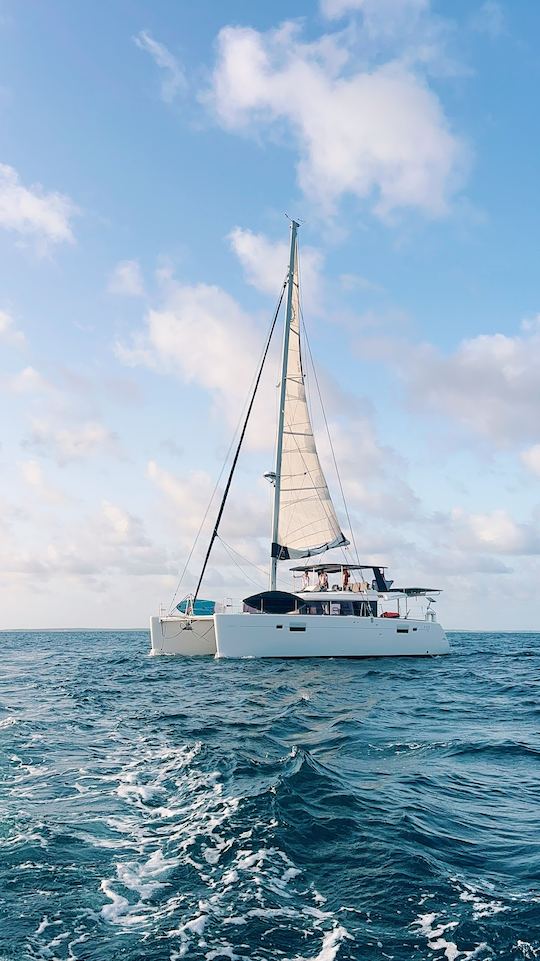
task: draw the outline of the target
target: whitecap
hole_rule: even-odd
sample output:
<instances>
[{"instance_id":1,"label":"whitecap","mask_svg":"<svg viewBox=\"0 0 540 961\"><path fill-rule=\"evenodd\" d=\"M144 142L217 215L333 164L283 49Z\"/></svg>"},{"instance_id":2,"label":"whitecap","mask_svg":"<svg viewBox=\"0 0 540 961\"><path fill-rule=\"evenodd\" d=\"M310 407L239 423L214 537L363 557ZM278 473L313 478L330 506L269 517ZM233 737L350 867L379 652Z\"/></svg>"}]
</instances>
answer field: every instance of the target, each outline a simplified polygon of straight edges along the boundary
<instances>
[{"instance_id":1,"label":"whitecap","mask_svg":"<svg viewBox=\"0 0 540 961\"><path fill-rule=\"evenodd\" d=\"M106 880L102 880L100 884L100 888L106 896L113 903L104 905L101 910L101 914L104 919L112 923L121 923L123 916L129 908L129 901L122 896L117 894L110 886L110 882Z\"/></svg>"}]
</instances>

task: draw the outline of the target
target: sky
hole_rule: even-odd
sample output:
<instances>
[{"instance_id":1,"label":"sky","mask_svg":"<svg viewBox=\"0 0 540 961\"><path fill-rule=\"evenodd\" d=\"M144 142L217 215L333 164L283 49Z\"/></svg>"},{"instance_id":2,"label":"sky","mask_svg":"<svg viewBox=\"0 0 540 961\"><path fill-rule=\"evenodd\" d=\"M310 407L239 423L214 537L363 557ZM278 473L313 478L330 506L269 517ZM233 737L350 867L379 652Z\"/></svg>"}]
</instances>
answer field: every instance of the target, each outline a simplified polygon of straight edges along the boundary
<instances>
[{"instance_id":1,"label":"sky","mask_svg":"<svg viewBox=\"0 0 540 961\"><path fill-rule=\"evenodd\" d=\"M300 259L305 322L332 441L324 429L312 370L307 368L318 443L343 529L350 532L330 449L335 451L360 560L388 564L396 583L440 587L439 618L451 630L537 630L540 620L540 304L538 257L540 127L538 113L540 5L534 0L291 0L260 5L242 0L70 2L31 4L0 0L0 628L144 628L150 616L194 589L226 475L222 469L240 420L286 270L290 216L300 221ZM241 598L267 585L272 490L262 475L273 467L280 335L276 336L201 596ZM292 586L285 564L279 584Z\"/></svg>"}]
</instances>

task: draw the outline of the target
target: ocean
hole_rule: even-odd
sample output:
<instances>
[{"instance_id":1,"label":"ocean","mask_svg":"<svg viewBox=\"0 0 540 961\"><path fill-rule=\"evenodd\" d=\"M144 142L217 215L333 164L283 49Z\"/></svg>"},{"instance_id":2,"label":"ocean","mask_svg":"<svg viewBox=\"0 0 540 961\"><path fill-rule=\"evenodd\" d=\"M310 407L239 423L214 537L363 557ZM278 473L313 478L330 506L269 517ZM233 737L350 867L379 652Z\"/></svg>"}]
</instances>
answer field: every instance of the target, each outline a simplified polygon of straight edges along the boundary
<instances>
[{"instance_id":1,"label":"ocean","mask_svg":"<svg viewBox=\"0 0 540 961\"><path fill-rule=\"evenodd\" d=\"M452 634L452 656L436 659L237 661L148 657L148 632L3 632L0 690L0 959L39 961L176 961L180 959L327 961L540 959L540 634Z\"/></svg>"}]
</instances>

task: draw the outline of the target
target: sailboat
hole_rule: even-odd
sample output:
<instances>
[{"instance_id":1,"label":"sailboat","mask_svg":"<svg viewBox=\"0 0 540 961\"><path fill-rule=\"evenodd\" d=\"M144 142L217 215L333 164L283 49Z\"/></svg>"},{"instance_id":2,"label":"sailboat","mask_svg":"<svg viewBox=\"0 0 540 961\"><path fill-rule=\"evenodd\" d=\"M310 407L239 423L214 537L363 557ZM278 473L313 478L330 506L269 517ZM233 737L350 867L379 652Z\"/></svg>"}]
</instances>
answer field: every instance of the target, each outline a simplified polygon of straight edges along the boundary
<instances>
[{"instance_id":1,"label":"sailboat","mask_svg":"<svg viewBox=\"0 0 540 961\"><path fill-rule=\"evenodd\" d=\"M210 541L195 591L172 610L151 617L151 654L211 655L222 658L427 656L449 654L449 641L436 616L434 606L439 589L423 587L394 587L385 567L375 562L353 563L345 553L350 543L341 528L318 455L307 398L302 350L298 255L298 223L292 220L288 270L260 364ZM286 302L279 397L275 468L265 475L273 486L273 505L269 589L244 598L240 610L228 602L200 600L199 593L224 510L280 310L286 293ZM293 590L277 590L278 565L301 560L291 568ZM310 559L341 548L344 560L313 563Z\"/></svg>"}]
</instances>

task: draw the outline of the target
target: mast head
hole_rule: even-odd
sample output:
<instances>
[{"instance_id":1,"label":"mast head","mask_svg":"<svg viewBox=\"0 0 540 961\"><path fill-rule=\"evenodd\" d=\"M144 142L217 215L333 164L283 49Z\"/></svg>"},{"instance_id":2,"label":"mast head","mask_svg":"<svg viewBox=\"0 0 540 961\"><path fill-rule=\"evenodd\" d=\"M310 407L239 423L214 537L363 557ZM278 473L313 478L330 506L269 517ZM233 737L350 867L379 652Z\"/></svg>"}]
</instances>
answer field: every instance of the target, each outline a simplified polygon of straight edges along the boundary
<instances>
[{"instance_id":1,"label":"mast head","mask_svg":"<svg viewBox=\"0 0 540 961\"><path fill-rule=\"evenodd\" d=\"M295 230L295 231L301 226L302 222L298 221L291 217L287 214L285 214L285 215L289 221L291 228Z\"/></svg>"}]
</instances>

